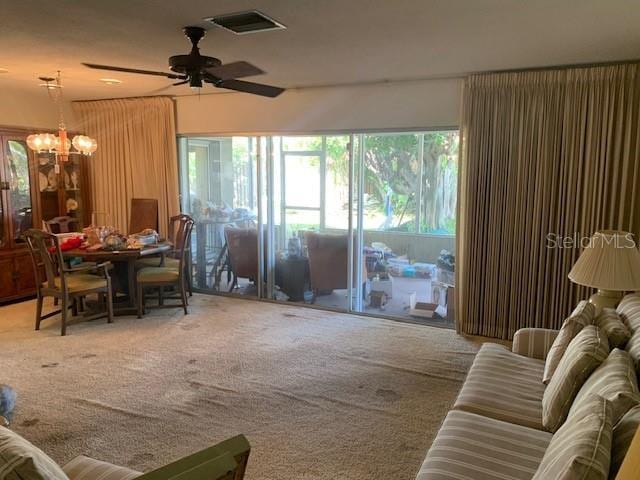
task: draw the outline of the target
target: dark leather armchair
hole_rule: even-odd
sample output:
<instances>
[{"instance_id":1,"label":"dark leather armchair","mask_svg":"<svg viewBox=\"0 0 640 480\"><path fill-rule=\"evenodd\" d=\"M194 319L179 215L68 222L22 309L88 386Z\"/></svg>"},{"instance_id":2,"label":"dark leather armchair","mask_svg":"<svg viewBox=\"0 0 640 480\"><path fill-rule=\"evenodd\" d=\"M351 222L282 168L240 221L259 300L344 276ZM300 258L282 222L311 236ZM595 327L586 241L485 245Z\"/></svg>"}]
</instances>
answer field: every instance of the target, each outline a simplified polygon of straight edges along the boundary
<instances>
[{"instance_id":1,"label":"dark leather armchair","mask_svg":"<svg viewBox=\"0 0 640 480\"><path fill-rule=\"evenodd\" d=\"M237 284L237 278L246 278L254 282L258 277L258 255L257 248L258 244L257 229L253 228L240 228L227 226L224 231L225 237L231 269L234 275L234 279L229 291L233 290Z\"/></svg>"},{"instance_id":2,"label":"dark leather armchair","mask_svg":"<svg viewBox=\"0 0 640 480\"><path fill-rule=\"evenodd\" d=\"M316 295L330 292L337 289L348 289L348 235L338 235L306 231L304 236L308 251L311 287L314 295L314 301ZM366 267L363 263L362 274L363 282L367 277Z\"/></svg>"}]
</instances>

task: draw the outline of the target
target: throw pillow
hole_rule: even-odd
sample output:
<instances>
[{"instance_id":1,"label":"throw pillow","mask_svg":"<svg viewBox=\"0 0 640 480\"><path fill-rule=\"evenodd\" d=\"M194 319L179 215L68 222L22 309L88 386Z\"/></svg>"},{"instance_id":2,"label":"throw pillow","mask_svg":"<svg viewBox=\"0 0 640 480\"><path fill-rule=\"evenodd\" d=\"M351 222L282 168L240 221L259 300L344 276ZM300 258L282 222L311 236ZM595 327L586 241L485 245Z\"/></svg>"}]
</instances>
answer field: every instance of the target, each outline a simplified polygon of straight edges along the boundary
<instances>
[{"instance_id":1,"label":"throw pillow","mask_svg":"<svg viewBox=\"0 0 640 480\"><path fill-rule=\"evenodd\" d=\"M0 426L0 480L20 480L24 479L35 480L69 480L67 476L57 464L43 452L26 440L10 430Z\"/></svg>"},{"instance_id":2,"label":"throw pillow","mask_svg":"<svg viewBox=\"0 0 640 480\"><path fill-rule=\"evenodd\" d=\"M627 343L625 348L630 354L635 363L636 369L640 371L640 295L636 294L629 294L624 297L616 309L623 321L629 328L631 332L631 337Z\"/></svg>"},{"instance_id":3,"label":"throw pillow","mask_svg":"<svg viewBox=\"0 0 640 480\"><path fill-rule=\"evenodd\" d=\"M544 373L543 374L543 382L545 385L549 383L561 360L570 342L584 327L593 323L595 313L595 309L594 305L583 299L577 306L572 313L564 322L546 357Z\"/></svg>"},{"instance_id":4,"label":"throw pillow","mask_svg":"<svg viewBox=\"0 0 640 480\"><path fill-rule=\"evenodd\" d=\"M627 295L621 300L616 309L617 312L625 323L630 329L633 335L636 330L640 329L640 294L636 293Z\"/></svg>"},{"instance_id":5,"label":"throw pillow","mask_svg":"<svg viewBox=\"0 0 640 480\"><path fill-rule=\"evenodd\" d=\"M574 399L581 387L593 371L607 358L609 351L609 345L606 337L597 326L590 325L583 328L569 344L565 353L562 357L556 371L544 392L542 402L542 417L543 425L549 432L555 432L564 423Z\"/></svg>"},{"instance_id":6,"label":"throw pillow","mask_svg":"<svg viewBox=\"0 0 640 480\"><path fill-rule=\"evenodd\" d=\"M594 324L603 330L607 335L609 343L611 348L623 348L631 337L631 332L615 309L609 308L603 308L600 314L595 319Z\"/></svg>"},{"instance_id":7,"label":"throw pillow","mask_svg":"<svg viewBox=\"0 0 640 480\"><path fill-rule=\"evenodd\" d=\"M640 402L638 391L637 377L631 357L626 351L616 348L608 356L600 366L589 376L576 396L569 413L569 417L583 405L591 394L597 394L610 401L612 405L614 426L628 410Z\"/></svg>"},{"instance_id":8,"label":"throw pillow","mask_svg":"<svg viewBox=\"0 0 640 480\"><path fill-rule=\"evenodd\" d=\"M593 394L553 436L546 450L542 460L532 480L572 480L576 479L589 480L606 480L609 474L612 437L612 411L610 403L606 399Z\"/></svg>"},{"instance_id":9,"label":"throw pillow","mask_svg":"<svg viewBox=\"0 0 640 480\"><path fill-rule=\"evenodd\" d=\"M614 426L613 433L611 453L611 464L609 478L615 478L623 462L629 447L636 432L640 425L640 405L637 405L626 413L618 423Z\"/></svg>"}]
</instances>

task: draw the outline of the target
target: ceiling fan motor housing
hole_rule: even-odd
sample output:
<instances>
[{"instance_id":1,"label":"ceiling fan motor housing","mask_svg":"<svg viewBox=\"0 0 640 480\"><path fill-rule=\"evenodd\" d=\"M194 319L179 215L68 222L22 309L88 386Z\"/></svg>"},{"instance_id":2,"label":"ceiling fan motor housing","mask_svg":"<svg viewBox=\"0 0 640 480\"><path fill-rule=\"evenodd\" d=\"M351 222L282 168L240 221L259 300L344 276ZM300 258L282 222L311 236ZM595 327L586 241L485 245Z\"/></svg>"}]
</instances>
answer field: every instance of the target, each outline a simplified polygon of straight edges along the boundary
<instances>
[{"instance_id":1,"label":"ceiling fan motor housing","mask_svg":"<svg viewBox=\"0 0 640 480\"><path fill-rule=\"evenodd\" d=\"M177 55L169 57L169 65L171 70L177 73L185 74L189 74L197 72L204 68L215 67L219 66L223 63L218 58L199 55L189 54L187 55Z\"/></svg>"},{"instance_id":2,"label":"ceiling fan motor housing","mask_svg":"<svg viewBox=\"0 0 640 480\"><path fill-rule=\"evenodd\" d=\"M206 32L202 27L188 26L184 28L185 37L186 35L192 43L192 51L187 55L174 55L169 58L169 66L171 70L177 73L188 75L190 87L202 88L202 70L206 68L221 66L222 62L218 58L200 55L198 45L199 41L203 38Z\"/></svg>"}]
</instances>

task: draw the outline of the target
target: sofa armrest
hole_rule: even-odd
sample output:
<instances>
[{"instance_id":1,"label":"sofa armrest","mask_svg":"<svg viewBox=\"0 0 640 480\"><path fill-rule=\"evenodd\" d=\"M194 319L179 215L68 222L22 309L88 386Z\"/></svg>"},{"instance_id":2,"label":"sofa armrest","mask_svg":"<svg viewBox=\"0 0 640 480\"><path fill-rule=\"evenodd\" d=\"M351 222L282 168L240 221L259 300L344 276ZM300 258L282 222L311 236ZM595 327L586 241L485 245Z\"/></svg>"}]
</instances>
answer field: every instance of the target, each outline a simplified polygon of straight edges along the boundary
<instances>
[{"instance_id":1,"label":"sofa armrest","mask_svg":"<svg viewBox=\"0 0 640 480\"><path fill-rule=\"evenodd\" d=\"M532 358L544 360L546 357L558 333L557 330L537 328L522 328L516 332L513 339L512 352Z\"/></svg>"}]
</instances>

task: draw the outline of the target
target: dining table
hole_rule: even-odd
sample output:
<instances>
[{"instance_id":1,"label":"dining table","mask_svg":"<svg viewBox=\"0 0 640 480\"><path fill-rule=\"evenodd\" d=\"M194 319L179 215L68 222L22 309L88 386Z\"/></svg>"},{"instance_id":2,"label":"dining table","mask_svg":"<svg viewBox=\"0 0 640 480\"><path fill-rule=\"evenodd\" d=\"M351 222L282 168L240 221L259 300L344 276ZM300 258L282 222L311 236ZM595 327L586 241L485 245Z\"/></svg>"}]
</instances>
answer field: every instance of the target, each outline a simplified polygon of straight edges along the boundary
<instances>
[{"instance_id":1,"label":"dining table","mask_svg":"<svg viewBox=\"0 0 640 480\"><path fill-rule=\"evenodd\" d=\"M111 262L114 267L115 278L118 289L126 293L126 298L114 301L114 315L131 315L137 313L136 282L135 262L141 258L156 255L163 259L165 254L173 249L172 243L168 241L163 241L139 248L124 248L120 250L109 250L102 248L96 250L84 248L75 248L61 252L65 258L79 257L88 262Z\"/></svg>"}]
</instances>

